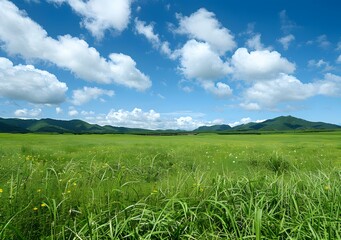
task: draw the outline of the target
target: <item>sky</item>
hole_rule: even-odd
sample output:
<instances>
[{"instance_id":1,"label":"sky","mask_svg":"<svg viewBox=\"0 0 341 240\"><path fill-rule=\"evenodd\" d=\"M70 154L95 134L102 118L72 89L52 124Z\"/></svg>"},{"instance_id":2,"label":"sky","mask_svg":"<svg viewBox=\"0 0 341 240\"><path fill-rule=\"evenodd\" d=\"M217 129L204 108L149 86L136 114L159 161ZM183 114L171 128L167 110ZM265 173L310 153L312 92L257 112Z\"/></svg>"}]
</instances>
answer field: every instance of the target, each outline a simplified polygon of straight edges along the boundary
<instances>
[{"instance_id":1,"label":"sky","mask_svg":"<svg viewBox=\"0 0 341 240\"><path fill-rule=\"evenodd\" d=\"M0 118L51 118L64 120L79 119L95 124L153 129L180 129L191 130L203 125L227 124L233 126L250 122L257 122L283 115L290 115L312 121L322 121L341 125L341 21L339 15L341 4L340 0L302 0L298 1L276 0L205 0L170 1L162 0L0 0Z\"/></svg>"}]
</instances>

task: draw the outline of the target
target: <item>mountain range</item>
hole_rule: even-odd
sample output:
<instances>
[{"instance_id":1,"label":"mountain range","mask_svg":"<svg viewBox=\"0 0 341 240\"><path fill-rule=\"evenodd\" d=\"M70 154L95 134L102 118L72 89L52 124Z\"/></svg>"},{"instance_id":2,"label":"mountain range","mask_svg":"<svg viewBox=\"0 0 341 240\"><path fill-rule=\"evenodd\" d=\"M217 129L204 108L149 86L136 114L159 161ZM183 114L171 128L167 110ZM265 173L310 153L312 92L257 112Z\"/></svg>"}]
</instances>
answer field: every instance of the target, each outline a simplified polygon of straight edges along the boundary
<instances>
[{"instance_id":1,"label":"mountain range","mask_svg":"<svg viewBox=\"0 0 341 240\"><path fill-rule=\"evenodd\" d=\"M255 132L290 131L320 131L341 129L341 126L322 122L312 122L290 116L282 116L259 123L252 122L245 124L233 127L226 125L202 126L190 132L188 132L181 130L152 130L136 128L117 127L106 125L107 126L102 126L95 124L90 124L81 120L67 120L44 119L36 120L34 119L0 118L0 133L61 133L84 134L122 134L126 133L135 134L175 134L198 133L232 133Z\"/></svg>"}]
</instances>

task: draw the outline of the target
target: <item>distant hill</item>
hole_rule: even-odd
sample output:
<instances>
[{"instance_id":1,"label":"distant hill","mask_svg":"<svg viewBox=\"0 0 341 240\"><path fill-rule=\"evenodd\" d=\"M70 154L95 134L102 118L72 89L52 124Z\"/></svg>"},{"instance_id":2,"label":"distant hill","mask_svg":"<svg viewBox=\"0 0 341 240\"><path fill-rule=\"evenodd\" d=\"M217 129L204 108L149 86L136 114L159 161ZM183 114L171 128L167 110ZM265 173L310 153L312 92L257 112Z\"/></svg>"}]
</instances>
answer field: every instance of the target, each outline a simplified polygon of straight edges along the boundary
<instances>
[{"instance_id":1,"label":"distant hill","mask_svg":"<svg viewBox=\"0 0 341 240\"><path fill-rule=\"evenodd\" d=\"M116 127L107 125L105 126L100 126L96 124L90 124L84 121L78 120L73 120L65 121L67 120L43 119L38 120L28 119L29 120L13 118L8 119L0 118L0 133L61 133L84 134L123 134L127 133L134 134L157 134L166 135L198 133L203 133L207 132L220 133L247 132L274 131L313 130L312 131L341 129L338 125L320 122L312 122L290 116L283 116L272 119L270 119L260 123L252 123L236 126L232 128L228 125L203 126L196 129L191 132L179 130L151 130L135 128Z\"/></svg>"},{"instance_id":2,"label":"distant hill","mask_svg":"<svg viewBox=\"0 0 341 240\"><path fill-rule=\"evenodd\" d=\"M228 125L223 124L223 125L204 126L202 126L194 130L194 132L199 132L197 133L204 132L215 132L231 130L232 128Z\"/></svg>"},{"instance_id":3,"label":"distant hill","mask_svg":"<svg viewBox=\"0 0 341 240\"><path fill-rule=\"evenodd\" d=\"M90 124L86 122L79 120L70 120L70 121L50 119L33 120L19 119L14 118L10 119L6 119L0 118L0 132L15 133L26 133L30 132L37 133L70 133L79 134L88 133L92 134L109 133L122 133L143 132L147 130L108 126L103 127L95 124Z\"/></svg>"},{"instance_id":4,"label":"distant hill","mask_svg":"<svg viewBox=\"0 0 341 240\"><path fill-rule=\"evenodd\" d=\"M272 119L270 119L260 123L250 123L234 127L233 130L240 131L279 131L302 130L324 130L341 129L341 126L336 125L322 122L311 122L303 119L297 118L290 116L283 116Z\"/></svg>"}]
</instances>

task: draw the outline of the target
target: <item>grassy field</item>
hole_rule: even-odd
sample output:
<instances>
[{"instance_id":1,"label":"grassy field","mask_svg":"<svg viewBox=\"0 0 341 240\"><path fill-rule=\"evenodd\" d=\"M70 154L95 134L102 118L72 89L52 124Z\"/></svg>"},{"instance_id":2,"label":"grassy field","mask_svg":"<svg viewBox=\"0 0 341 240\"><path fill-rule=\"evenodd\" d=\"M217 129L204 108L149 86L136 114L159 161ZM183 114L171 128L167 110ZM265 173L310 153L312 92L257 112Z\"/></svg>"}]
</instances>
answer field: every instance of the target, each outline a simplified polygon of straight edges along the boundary
<instances>
[{"instance_id":1,"label":"grassy field","mask_svg":"<svg viewBox=\"0 0 341 240\"><path fill-rule=\"evenodd\" d=\"M274 239L341 239L341 132L322 133L247 135L225 135L203 134L192 136L145 136L123 135L72 135L0 134L0 239Z\"/></svg>"}]
</instances>

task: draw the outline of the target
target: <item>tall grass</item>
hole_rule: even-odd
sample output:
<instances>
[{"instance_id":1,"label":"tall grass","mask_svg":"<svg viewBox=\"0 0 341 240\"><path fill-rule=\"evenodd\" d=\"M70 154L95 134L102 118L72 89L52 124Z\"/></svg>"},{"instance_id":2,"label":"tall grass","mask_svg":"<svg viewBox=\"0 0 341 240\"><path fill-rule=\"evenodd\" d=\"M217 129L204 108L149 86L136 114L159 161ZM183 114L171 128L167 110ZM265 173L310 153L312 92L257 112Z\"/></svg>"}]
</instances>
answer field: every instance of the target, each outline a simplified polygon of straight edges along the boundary
<instances>
[{"instance_id":1,"label":"tall grass","mask_svg":"<svg viewBox=\"0 0 341 240\"><path fill-rule=\"evenodd\" d=\"M256 146L245 148L253 141L249 140L238 143L236 140L223 144L212 137L212 143L207 143L207 137L196 146L195 139L181 147L179 143L169 142L162 144L149 145L141 143L115 145L121 139L115 139L107 145L100 144L90 145L76 142L74 146L61 145L52 147L56 136L51 136L44 147L33 142L20 142L16 145L4 143L0 153L0 239L248 239L341 239L341 169L337 161L331 160L335 153L328 154L328 150L324 149L317 150L313 147L285 145L268 149ZM332 145L328 148L335 150Z\"/></svg>"}]
</instances>

